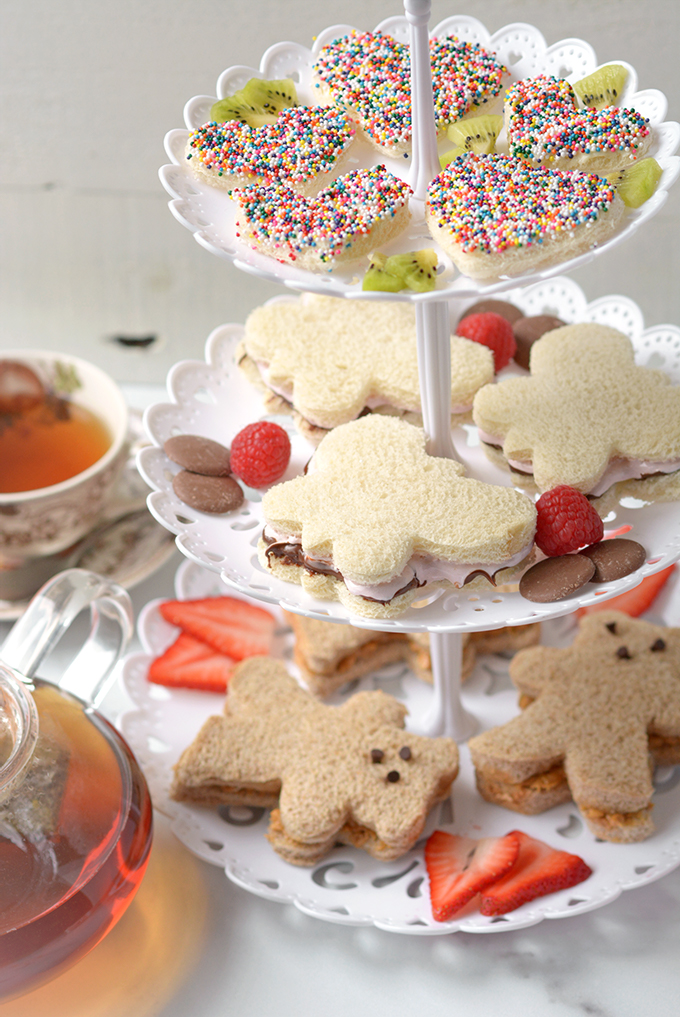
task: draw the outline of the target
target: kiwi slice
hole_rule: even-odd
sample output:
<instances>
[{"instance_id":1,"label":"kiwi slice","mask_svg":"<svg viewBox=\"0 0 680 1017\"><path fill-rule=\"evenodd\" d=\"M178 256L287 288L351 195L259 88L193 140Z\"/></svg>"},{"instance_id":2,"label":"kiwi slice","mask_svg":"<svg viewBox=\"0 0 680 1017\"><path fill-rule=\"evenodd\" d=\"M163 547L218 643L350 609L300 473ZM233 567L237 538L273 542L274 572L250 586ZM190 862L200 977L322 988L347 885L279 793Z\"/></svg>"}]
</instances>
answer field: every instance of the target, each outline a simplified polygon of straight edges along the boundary
<instances>
[{"instance_id":1,"label":"kiwi slice","mask_svg":"<svg viewBox=\"0 0 680 1017\"><path fill-rule=\"evenodd\" d=\"M292 79L270 80L251 78L244 87L228 97L218 101L211 107L210 119L219 123L223 123L232 120L237 120L252 127L258 127L275 122L278 114L284 109L298 105L295 84Z\"/></svg>"},{"instance_id":2,"label":"kiwi slice","mask_svg":"<svg viewBox=\"0 0 680 1017\"><path fill-rule=\"evenodd\" d=\"M434 289L436 284L436 268L438 261L436 252L431 248L390 256L377 252L371 255L370 264L363 280L362 290L369 291L397 292L407 288L417 292L425 292Z\"/></svg>"},{"instance_id":3,"label":"kiwi slice","mask_svg":"<svg viewBox=\"0 0 680 1017\"><path fill-rule=\"evenodd\" d=\"M633 164L621 171L608 177L609 183L616 187L618 193L626 206L633 208L639 208L653 194L664 171L654 158L645 158Z\"/></svg>"},{"instance_id":4,"label":"kiwi slice","mask_svg":"<svg viewBox=\"0 0 680 1017\"><path fill-rule=\"evenodd\" d=\"M442 168L459 155L472 151L479 153L493 153L495 149L495 142L503 126L503 117L499 115L485 114L479 116L460 120L448 127L447 132L447 137L454 142L455 147L440 156L440 164Z\"/></svg>"},{"instance_id":5,"label":"kiwi slice","mask_svg":"<svg viewBox=\"0 0 680 1017\"><path fill-rule=\"evenodd\" d=\"M572 88L585 107L600 109L610 106L617 106L628 75L627 69L619 64L610 64L600 68L591 74L573 84Z\"/></svg>"}]
</instances>

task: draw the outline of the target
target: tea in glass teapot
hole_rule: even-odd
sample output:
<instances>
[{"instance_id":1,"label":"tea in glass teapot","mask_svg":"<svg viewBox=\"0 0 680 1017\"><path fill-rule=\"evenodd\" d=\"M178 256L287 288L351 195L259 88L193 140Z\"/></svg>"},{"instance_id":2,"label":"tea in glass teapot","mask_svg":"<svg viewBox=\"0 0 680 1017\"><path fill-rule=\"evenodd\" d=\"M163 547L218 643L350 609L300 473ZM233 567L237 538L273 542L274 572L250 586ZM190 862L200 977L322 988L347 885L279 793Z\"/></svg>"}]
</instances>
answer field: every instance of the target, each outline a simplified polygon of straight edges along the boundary
<instances>
[{"instance_id":1,"label":"tea in glass teapot","mask_svg":"<svg viewBox=\"0 0 680 1017\"><path fill-rule=\"evenodd\" d=\"M152 807L145 779L127 744L113 726L97 712L113 670L133 630L131 598L120 586L86 570L71 569L51 579L37 594L0 649L0 1001L26 991L56 975L95 946L122 915L137 890L146 867L152 836ZM36 670L83 608L90 606L91 633L57 683L36 677Z\"/></svg>"}]
</instances>

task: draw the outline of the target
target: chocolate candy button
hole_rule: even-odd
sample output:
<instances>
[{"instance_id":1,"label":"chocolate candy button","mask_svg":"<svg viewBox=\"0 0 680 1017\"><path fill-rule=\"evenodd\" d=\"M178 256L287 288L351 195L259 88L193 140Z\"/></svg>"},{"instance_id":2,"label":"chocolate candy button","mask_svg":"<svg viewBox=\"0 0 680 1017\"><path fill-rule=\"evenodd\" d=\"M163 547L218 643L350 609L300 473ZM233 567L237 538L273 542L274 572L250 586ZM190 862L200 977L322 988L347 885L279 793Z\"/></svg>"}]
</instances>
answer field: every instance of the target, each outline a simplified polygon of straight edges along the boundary
<instances>
[{"instance_id":1,"label":"chocolate candy button","mask_svg":"<svg viewBox=\"0 0 680 1017\"><path fill-rule=\"evenodd\" d=\"M561 600L579 589L591 579L595 571L595 566L591 559L579 554L571 554L544 559L533 566L520 578L519 589L520 594L527 599L536 602L547 603Z\"/></svg>"},{"instance_id":2,"label":"chocolate candy button","mask_svg":"<svg viewBox=\"0 0 680 1017\"><path fill-rule=\"evenodd\" d=\"M498 314L504 318L512 325L517 320L523 317L523 312L518 308L507 301L492 299L485 299L478 302L466 310L461 317L460 321L472 314L492 312Z\"/></svg>"},{"instance_id":3,"label":"chocolate candy button","mask_svg":"<svg viewBox=\"0 0 680 1017\"><path fill-rule=\"evenodd\" d=\"M622 538L614 538L596 543L580 551L579 554L589 557L595 565L595 572L590 582L601 583L610 582L623 577L635 571L644 564L646 557L646 552L643 546L633 540Z\"/></svg>"},{"instance_id":4,"label":"chocolate candy button","mask_svg":"<svg viewBox=\"0 0 680 1017\"><path fill-rule=\"evenodd\" d=\"M512 322L517 348L514 359L519 366L529 369L530 351L533 344L546 333L560 327L564 326L566 323L557 317L549 315L537 315L535 316L522 317Z\"/></svg>"},{"instance_id":5,"label":"chocolate candy button","mask_svg":"<svg viewBox=\"0 0 680 1017\"><path fill-rule=\"evenodd\" d=\"M216 477L229 475L230 469L230 453L228 448L211 439L195 435L179 435L169 439L164 443L163 448L167 456L184 469L197 474Z\"/></svg>"},{"instance_id":6,"label":"chocolate candy button","mask_svg":"<svg viewBox=\"0 0 680 1017\"><path fill-rule=\"evenodd\" d=\"M173 488L177 496L188 506L202 512L213 514L222 514L238 508L244 502L244 493L233 477L218 477L204 476L184 469L173 477Z\"/></svg>"}]
</instances>

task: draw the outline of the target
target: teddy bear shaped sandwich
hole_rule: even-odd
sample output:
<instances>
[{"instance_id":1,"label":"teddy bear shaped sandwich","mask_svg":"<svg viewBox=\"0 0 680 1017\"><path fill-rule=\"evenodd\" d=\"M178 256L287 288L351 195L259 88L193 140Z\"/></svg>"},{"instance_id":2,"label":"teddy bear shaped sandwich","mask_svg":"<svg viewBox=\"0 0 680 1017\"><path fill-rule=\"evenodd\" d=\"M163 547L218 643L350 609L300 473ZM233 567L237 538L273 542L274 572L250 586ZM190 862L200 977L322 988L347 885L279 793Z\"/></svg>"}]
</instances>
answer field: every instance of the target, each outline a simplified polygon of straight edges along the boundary
<instances>
[{"instance_id":1,"label":"teddy bear shaped sandwich","mask_svg":"<svg viewBox=\"0 0 680 1017\"><path fill-rule=\"evenodd\" d=\"M254 309L246 320L244 337L235 358L249 380L264 391L268 412L292 412L298 430L316 446L329 430L368 411L401 416L413 423L422 424L416 337L415 305L407 302L355 301L307 293L300 298L271 302ZM474 393L494 379L493 355L486 346L462 337L451 336L451 402L452 424L470 419Z\"/></svg>"},{"instance_id":2,"label":"teddy bear shaped sandwich","mask_svg":"<svg viewBox=\"0 0 680 1017\"><path fill-rule=\"evenodd\" d=\"M572 646L565 648L538 646L519 651L510 664L510 675L528 706L511 721L471 738L469 747L480 793L487 800L524 814L536 814L573 798L591 832L603 840L620 843L641 841L653 833L651 759L662 765L680 764L680 629L660 626L616 611L603 610L584 617Z\"/></svg>"},{"instance_id":3,"label":"teddy bear shaped sandwich","mask_svg":"<svg viewBox=\"0 0 680 1017\"><path fill-rule=\"evenodd\" d=\"M428 633L366 630L349 624L338 624L283 611L294 633L294 660L305 686L316 695L324 697L353 681L370 674L389 664L402 662L412 670L418 678L433 684ZM462 635L461 680L466 681L473 672L478 654L495 653L512 653L520 648L535 644L540 637L540 625L535 623Z\"/></svg>"},{"instance_id":4,"label":"teddy bear shaped sandwich","mask_svg":"<svg viewBox=\"0 0 680 1017\"><path fill-rule=\"evenodd\" d=\"M485 453L493 461L510 468L513 482L524 489L544 492L564 483L593 499L600 515L609 511L609 501L627 495L650 501L680 498L680 387L672 385L666 372L636 365L631 340L614 328L592 323L582 323L555 329L543 335L530 349L530 376L509 378L477 392L472 412Z\"/></svg>"},{"instance_id":5,"label":"teddy bear shaped sandwich","mask_svg":"<svg viewBox=\"0 0 680 1017\"><path fill-rule=\"evenodd\" d=\"M488 579L500 571L520 564L532 550L537 510L527 496L515 490L467 478L460 462L427 454L425 432L398 418L371 414L335 428L323 439L303 475L269 488L261 502L266 523L257 549L261 565L284 581L300 583L307 592L322 599L338 599L351 610L366 617L385 618L400 615L415 600L440 587L459 588L480 573Z\"/></svg>"},{"instance_id":6,"label":"teddy bear shaped sandwich","mask_svg":"<svg viewBox=\"0 0 680 1017\"><path fill-rule=\"evenodd\" d=\"M452 739L420 736L404 731L405 705L381 691L358 692L339 707L325 705L296 682L281 662L268 657L252 657L237 666L230 681L223 715L210 717L176 765L172 796L177 800L207 805L232 804L272 808L268 837L277 853L293 865L313 865L337 843L361 847L377 859L392 860L411 848L421 834L431 807L448 797L458 770L458 750Z\"/></svg>"}]
</instances>

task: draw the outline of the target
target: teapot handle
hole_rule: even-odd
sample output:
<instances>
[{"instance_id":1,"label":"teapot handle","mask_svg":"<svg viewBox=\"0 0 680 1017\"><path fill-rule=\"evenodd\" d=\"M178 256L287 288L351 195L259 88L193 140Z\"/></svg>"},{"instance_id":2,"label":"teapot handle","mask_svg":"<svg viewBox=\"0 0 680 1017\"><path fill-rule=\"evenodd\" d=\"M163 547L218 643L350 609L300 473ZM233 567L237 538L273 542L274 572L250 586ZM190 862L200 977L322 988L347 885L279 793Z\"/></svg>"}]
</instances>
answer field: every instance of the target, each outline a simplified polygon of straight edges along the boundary
<instances>
[{"instance_id":1,"label":"teapot handle","mask_svg":"<svg viewBox=\"0 0 680 1017\"><path fill-rule=\"evenodd\" d=\"M109 679L133 632L134 619L131 598L122 587L91 571L75 568L65 571L52 578L36 593L22 617L15 623L0 650L3 661L26 678L34 677L37 669L84 607L90 607L91 627L87 640L56 683L62 689L95 706L103 697Z\"/></svg>"}]
</instances>

